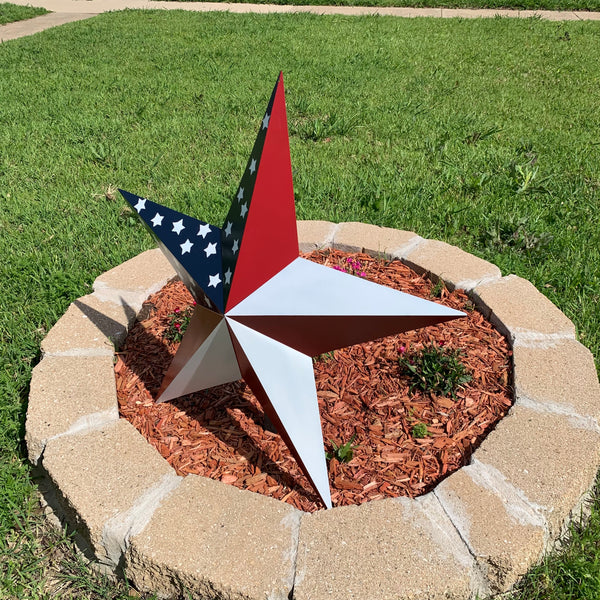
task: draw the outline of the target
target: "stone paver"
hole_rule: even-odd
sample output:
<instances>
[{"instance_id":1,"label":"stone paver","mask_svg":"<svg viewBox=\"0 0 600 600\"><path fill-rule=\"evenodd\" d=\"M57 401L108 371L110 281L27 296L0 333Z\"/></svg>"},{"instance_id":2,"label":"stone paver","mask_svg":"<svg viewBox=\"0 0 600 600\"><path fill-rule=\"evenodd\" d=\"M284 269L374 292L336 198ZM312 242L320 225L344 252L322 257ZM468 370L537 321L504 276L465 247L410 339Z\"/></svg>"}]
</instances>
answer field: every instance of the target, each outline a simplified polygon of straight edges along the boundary
<instances>
[{"instance_id":1,"label":"stone paver","mask_svg":"<svg viewBox=\"0 0 600 600\"><path fill-rule=\"evenodd\" d=\"M294 600L341 599L347 600L401 600L413 598L439 599L454 598L463 600L469 598L472 590L471 573L474 566L473 559L435 497L430 494L415 501L404 498L375 501L358 506L341 507L304 516L301 523L294 596Z\"/></svg>"},{"instance_id":2,"label":"stone paver","mask_svg":"<svg viewBox=\"0 0 600 600\"><path fill-rule=\"evenodd\" d=\"M102 425L119 418L116 395L115 380L112 355L84 357L46 357L33 369L29 398L26 428L26 440L29 458L32 463L36 464L48 440L56 436Z\"/></svg>"},{"instance_id":3,"label":"stone paver","mask_svg":"<svg viewBox=\"0 0 600 600\"><path fill-rule=\"evenodd\" d=\"M327 221L297 221L297 227L300 252L311 252L320 249L330 247L332 243L334 234L338 226L337 224Z\"/></svg>"},{"instance_id":4,"label":"stone paver","mask_svg":"<svg viewBox=\"0 0 600 600\"><path fill-rule=\"evenodd\" d=\"M451 291L457 288L467 290L471 289L482 282L500 278L501 273L498 267L488 262L447 243L435 240L425 240L403 257L403 262L418 273L430 273L434 280L442 279Z\"/></svg>"},{"instance_id":5,"label":"stone paver","mask_svg":"<svg viewBox=\"0 0 600 600\"><path fill-rule=\"evenodd\" d=\"M543 518L526 502L521 498L517 490L505 481L498 472L475 461L473 465L465 467L454 473L435 488L435 493L479 564L488 581L491 593L504 592L517 581L541 557L545 544L545 530Z\"/></svg>"},{"instance_id":6,"label":"stone paver","mask_svg":"<svg viewBox=\"0 0 600 600\"><path fill-rule=\"evenodd\" d=\"M141 590L158 592L161 596L173 597L182 593L182 589L194 590L198 597L249 600L287 600L293 584L297 536L301 513L288 504L205 478L189 475L177 490L165 500L142 532L132 539L126 558L127 575Z\"/></svg>"},{"instance_id":7,"label":"stone paver","mask_svg":"<svg viewBox=\"0 0 600 600\"><path fill-rule=\"evenodd\" d=\"M136 309L128 304L118 305L112 302L103 302L94 293L78 299L72 303L65 314L57 321L41 344L42 355L113 355L114 346L123 342L128 328L136 318Z\"/></svg>"},{"instance_id":8,"label":"stone paver","mask_svg":"<svg viewBox=\"0 0 600 600\"><path fill-rule=\"evenodd\" d=\"M352 222L347 223L340 223L335 232L332 247L347 252L363 252L375 256L392 258L399 257L423 239L412 232L380 227L375 225Z\"/></svg>"},{"instance_id":9,"label":"stone paver","mask_svg":"<svg viewBox=\"0 0 600 600\"><path fill-rule=\"evenodd\" d=\"M146 251L99 276L94 282L93 287L96 296L103 301L109 301L119 304L126 304L132 307L136 312L140 309L143 302L152 294L157 292L176 276L175 271L159 248Z\"/></svg>"},{"instance_id":10,"label":"stone paver","mask_svg":"<svg viewBox=\"0 0 600 600\"><path fill-rule=\"evenodd\" d=\"M587 348L575 340L567 339L541 347L531 347L516 345L513 350L515 391L517 404L523 405L539 410L568 415L583 427L587 426L597 429L600 416L600 388L593 356Z\"/></svg>"},{"instance_id":11,"label":"stone paver","mask_svg":"<svg viewBox=\"0 0 600 600\"><path fill-rule=\"evenodd\" d=\"M474 454L476 460L497 470L516 488L522 491L524 499L537 508L547 521L550 535L555 538L560 534L567 519L573 510L577 511L581 501L593 483L600 464L600 434L588 429L573 427L568 418L560 415L539 412L523 407L516 406L497 426L488 436Z\"/></svg>"},{"instance_id":12,"label":"stone paver","mask_svg":"<svg viewBox=\"0 0 600 600\"><path fill-rule=\"evenodd\" d=\"M471 295L480 310L500 331L514 342L543 342L552 339L575 338L575 328L572 322L547 298L528 281L515 275L509 275L493 282L480 284L471 291Z\"/></svg>"},{"instance_id":13,"label":"stone paver","mask_svg":"<svg viewBox=\"0 0 600 600\"><path fill-rule=\"evenodd\" d=\"M113 423L87 433L59 437L48 441L43 457L43 467L60 493L59 500L61 507L71 522L77 524L79 531L90 543L99 561L117 565L128 535L134 534L145 525L151 513L151 507L180 481L168 464L129 422L120 419Z\"/></svg>"}]
</instances>

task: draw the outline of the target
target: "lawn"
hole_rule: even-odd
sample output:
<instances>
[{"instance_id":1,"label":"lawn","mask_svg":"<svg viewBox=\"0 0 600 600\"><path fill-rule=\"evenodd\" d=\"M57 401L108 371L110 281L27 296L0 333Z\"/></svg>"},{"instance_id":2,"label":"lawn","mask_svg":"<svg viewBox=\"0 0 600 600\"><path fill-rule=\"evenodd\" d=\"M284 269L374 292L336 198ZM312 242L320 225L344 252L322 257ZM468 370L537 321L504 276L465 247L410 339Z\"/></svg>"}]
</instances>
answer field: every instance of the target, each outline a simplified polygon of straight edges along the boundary
<instances>
[{"instance_id":1,"label":"lawn","mask_svg":"<svg viewBox=\"0 0 600 600\"><path fill-rule=\"evenodd\" d=\"M49 11L43 8L17 5L9 3L0 3L0 25L2 25L28 19L48 13Z\"/></svg>"},{"instance_id":2,"label":"lawn","mask_svg":"<svg viewBox=\"0 0 600 600\"><path fill-rule=\"evenodd\" d=\"M151 246L150 238L114 191L118 185L220 226L243 171L268 97L280 68L285 76L298 218L357 221L417 231L420 235L447 241L499 265L504 274L515 273L530 280L575 322L579 338L599 360L600 234L600 69L600 22L553 23L536 19L439 20L301 15L247 15L128 11L103 15L0 45L0 278L3 292L0 301L0 491L0 598L127 598L127 585L114 586L88 572L61 537L48 530L36 509L33 475L24 457L23 438L30 371L39 359L39 342L75 298L90 292L94 277ZM596 509L589 527L577 533L565 553L551 558L535 571L517 599L600 597L599 568L600 516Z\"/></svg>"},{"instance_id":3,"label":"lawn","mask_svg":"<svg viewBox=\"0 0 600 600\"><path fill-rule=\"evenodd\" d=\"M555 10L600 11L600 0L208 0L218 2L230 2L285 5L315 5L389 7L390 6L444 8L504 9L535 10ZM193 2L202 0L175 0L183 2Z\"/></svg>"}]
</instances>

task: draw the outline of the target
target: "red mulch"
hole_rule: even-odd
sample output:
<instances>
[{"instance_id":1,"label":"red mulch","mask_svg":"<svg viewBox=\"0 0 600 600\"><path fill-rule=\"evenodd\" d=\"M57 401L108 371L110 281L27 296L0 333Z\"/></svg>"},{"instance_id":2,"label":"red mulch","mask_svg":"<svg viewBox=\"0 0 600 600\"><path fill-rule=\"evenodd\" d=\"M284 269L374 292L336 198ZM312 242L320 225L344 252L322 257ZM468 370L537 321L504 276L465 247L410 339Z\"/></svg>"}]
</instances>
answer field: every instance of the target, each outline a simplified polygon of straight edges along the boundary
<instances>
[{"instance_id":1,"label":"red mulch","mask_svg":"<svg viewBox=\"0 0 600 600\"><path fill-rule=\"evenodd\" d=\"M314 360L314 366L325 448L331 452L331 440L340 446L356 434L354 456L350 463L328 462L333 506L356 504L384 497L415 496L428 492L442 479L469 461L470 455L511 406L510 350L504 338L476 311L464 292L442 290L441 299L431 299L432 283L397 261L386 262L361 254L350 255L337 251L320 251L306 256L313 261L346 269L348 255L360 261L367 279L468 312L466 318L346 348ZM155 404L154 398L177 347L162 337L174 309L191 306L193 299L180 281L170 284L149 299L128 336L115 367L120 415L130 421L181 475L195 473L288 502L301 510L310 512L323 508L278 434L263 429L263 411L248 387L241 381L206 390L170 402ZM472 374L472 380L458 391L456 399L409 391L408 379L398 364L398 347L405 346L408 353L434 341L462 351L461 360ZM411 429L417 423L425 423L431 435L423 439L412 438Z\"/></svg>"}]
</instances>

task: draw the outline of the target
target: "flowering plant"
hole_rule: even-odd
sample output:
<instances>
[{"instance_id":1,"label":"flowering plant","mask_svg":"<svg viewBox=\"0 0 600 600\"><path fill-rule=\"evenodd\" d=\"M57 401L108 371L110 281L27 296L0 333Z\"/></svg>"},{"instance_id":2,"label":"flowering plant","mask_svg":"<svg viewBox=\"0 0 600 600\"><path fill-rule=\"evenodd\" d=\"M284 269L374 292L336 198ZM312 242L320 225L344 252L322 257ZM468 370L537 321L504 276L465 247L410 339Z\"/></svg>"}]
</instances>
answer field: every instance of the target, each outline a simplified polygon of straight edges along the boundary
<instances>
[{"instance_id":1,"label":"flowering plant","mask_svg":"<svg viewBox=\"0 0 600 600\"><path fill-rule=\"evenodd\" d=\"M169 324L164 333L164 337L171 342L180 342L189 324L193 311L193 307L189 307L183 310L179 308L175 308L173 313L169 314Z\"/></svg>"},{"instance_id":2,"label":"flowering plant","mask_svg":"<svg viewBox=\"0 0 600 600\"><path fill-rule=\"evenodd\" d=\"M363 269L362 265L359 260L352 257L347 257L343 266L336 265L332 267L339 271L344 272L361 277L365 277L366 273L361 269Z\"/></svg>"}]
</instances>

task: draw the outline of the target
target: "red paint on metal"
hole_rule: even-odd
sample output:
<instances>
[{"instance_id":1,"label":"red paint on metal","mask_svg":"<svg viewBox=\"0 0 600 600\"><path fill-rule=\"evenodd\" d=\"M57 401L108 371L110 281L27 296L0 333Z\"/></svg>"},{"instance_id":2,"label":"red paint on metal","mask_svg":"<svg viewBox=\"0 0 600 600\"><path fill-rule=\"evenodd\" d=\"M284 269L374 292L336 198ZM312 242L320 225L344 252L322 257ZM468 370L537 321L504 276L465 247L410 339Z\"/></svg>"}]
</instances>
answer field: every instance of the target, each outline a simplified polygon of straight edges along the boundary
<instances>
[{"instance_id":1,"label":"red paint on metal","mask_svg":"<svg viewBox=\"0 0 600 600\"><path fill-rule=\"evenodd\" d=\"M280 73L262 155L258 168L256 181L251 201L232 284L227 303L226 311L231 309L289 264L299 255L288 131L282 73Z\"/></svg>"}]
</instances>

